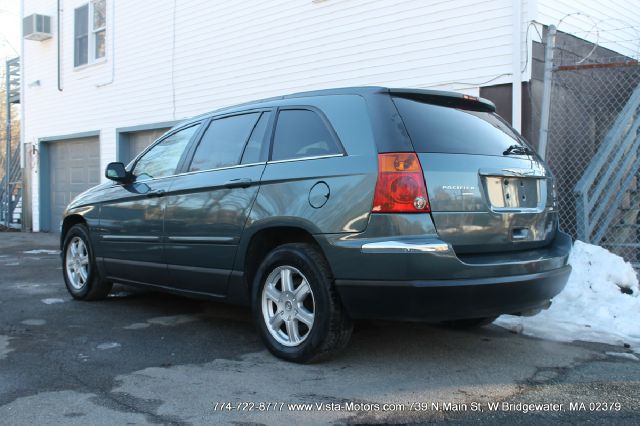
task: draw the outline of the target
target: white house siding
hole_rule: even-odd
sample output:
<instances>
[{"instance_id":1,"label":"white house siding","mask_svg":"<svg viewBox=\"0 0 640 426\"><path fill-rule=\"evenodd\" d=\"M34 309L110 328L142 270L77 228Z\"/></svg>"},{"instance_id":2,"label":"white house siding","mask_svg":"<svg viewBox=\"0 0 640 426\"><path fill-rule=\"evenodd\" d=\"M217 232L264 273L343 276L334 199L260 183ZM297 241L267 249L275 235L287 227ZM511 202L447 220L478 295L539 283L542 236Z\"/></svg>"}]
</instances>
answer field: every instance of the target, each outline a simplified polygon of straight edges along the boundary
<instances>
[{"instance_id":1,"label":"white house siding","mask_svg":"<svg viewBox=\"0 0 640 426\"><path fill-rule=\"evenodd\" d=\"M640 0L537 0L537 8L531 18L547 25L557 25L559 30L569 33L625 55L635 58L640 58Z\"/></svg>"},{"instance_id":2,"label":"white house siding","mask_svg":"<svg viewBox=\"0 0 640 426\"><path fill-rule=\"evenodd\" d=\"M73 8L86 4L88 0L61 0L62 91L58 91L56 65L56 0L23 0L23 14L40 13L52 16L53 38L43 42L23 41L23 141L37 145L41 138L95 131L100 131L100 167L116 159L116 129L177 120L223 106L254 99L304 90L355 85L378 85L452 89L477 95L480 86L510 83L512 79L514 2L507 0L279 0L226 1L222 0L157 0L152 2L107 0L107 56L105 61L77 69L73 68ZM523 0L521 6L521 60L526 63L530 51L527 25L533 12L537 17L539 0ZM39 175L36 167L32 176L33 230L39 230ZM528 79L528 69L522 77Z\"/></svg>"}]
</instances>

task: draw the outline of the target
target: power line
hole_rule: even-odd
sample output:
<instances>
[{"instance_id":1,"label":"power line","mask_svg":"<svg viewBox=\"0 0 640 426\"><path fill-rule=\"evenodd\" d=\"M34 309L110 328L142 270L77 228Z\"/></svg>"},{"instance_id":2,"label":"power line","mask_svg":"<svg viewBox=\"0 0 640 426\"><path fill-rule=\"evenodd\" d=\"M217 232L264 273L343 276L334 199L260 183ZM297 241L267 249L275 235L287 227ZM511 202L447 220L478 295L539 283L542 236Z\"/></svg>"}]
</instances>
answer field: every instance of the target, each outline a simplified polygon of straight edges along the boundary
<instances>
[{"instance_id":1,"label":"power line","mask_svg":"<svg viewBox=\"0 0 640 426\"><path fill-rule=\"evenodd\" d=\"M604 41L600 41L600 44L605 43L617 43L628 42L632 42L637 41L635 42L640 42L640 38L636 38L632 39L626 39L618 40Z\"/></svg>"},{"instance_id":2,"label":"power line","mask_svg":"<svg viewBox=\"0 0 640 426\"><path fill-rule=\"evenodd\" d=\"M0 41L2 44L6 44L8 46L13 50L16 55L19 55L19 53L11 43L10 43L8 38L4 33L0 32L0 36L1 36L3 40L0 40Z\"/></svg>"},{"instance_id":3,"label":"power line","mask_svg":"<svg viewBox=\"0 0 640 426\"><path fill-rule=\"evenodd\" d=\"M627 26L625 27L614 28L608 29L604 29L600 28L599 32L603 32L620 31L630 29L636 31L640 31L640 27L634 26ZM572 31L572 33L588 33L586 34L593 32L593 30L578 30L576 31Z\"/></svg>"}]
</instances>

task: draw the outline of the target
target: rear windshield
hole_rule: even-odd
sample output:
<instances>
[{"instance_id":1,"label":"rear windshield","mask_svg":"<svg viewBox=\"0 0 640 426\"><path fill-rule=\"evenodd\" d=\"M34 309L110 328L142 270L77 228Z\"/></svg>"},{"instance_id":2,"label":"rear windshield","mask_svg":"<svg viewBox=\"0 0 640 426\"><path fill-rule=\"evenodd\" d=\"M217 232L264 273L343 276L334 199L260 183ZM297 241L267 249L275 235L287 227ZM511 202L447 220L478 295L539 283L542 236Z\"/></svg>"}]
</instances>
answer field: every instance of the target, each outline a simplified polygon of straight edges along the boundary
<instances>
[{"instance_id":1,"label":"rear windshield","mask_svg":"<svg viewBox=\"0 0 640 426\"><path fill-rule=\"evenodd\" d=\"M445 153L458 153L488 155L501 155L511 144L524 145L524 140L518 135L496 113L474 111L425 103L410 99L395 97L394 101L404 122L416 152Z\"/></svg>"}]
</instances>

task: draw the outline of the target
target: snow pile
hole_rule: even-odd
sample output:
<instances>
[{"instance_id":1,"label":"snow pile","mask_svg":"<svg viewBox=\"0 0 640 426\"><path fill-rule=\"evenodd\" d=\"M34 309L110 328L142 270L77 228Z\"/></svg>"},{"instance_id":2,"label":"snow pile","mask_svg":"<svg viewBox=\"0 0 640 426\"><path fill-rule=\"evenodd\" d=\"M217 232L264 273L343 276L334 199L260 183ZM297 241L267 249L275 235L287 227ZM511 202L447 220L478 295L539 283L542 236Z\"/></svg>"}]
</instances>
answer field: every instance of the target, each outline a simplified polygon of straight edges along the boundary
<instances>
[{"instance_id":1,"label":"snow pile","mask_svg":"<svg viewBox=\"0 0 640 426\"><path fill-rule=\"evenodd\" d=\"M628 344L636 352L640 352L640 290L637 276L631 265L618 256L611 253L604 248L576 241L573 248L569 261L573 269L565 289L554 299L550 308L533 317L519 317L503 315L494 324L528 335L560 341L572 341L577 340L599 342L617 345Z\"/></svg>"},{"instance_id":2,"label":"snow pile","mask_svg":"<svg viewBox=\"0 0 640 426\"><path fill-rule=\"evenodd\" d=\"M58 254L61 252L59 250L39 249L33 249L35 250L23 251L23 253L28 254L51 254L53 255Z\"/></svg>"}]
</instances>

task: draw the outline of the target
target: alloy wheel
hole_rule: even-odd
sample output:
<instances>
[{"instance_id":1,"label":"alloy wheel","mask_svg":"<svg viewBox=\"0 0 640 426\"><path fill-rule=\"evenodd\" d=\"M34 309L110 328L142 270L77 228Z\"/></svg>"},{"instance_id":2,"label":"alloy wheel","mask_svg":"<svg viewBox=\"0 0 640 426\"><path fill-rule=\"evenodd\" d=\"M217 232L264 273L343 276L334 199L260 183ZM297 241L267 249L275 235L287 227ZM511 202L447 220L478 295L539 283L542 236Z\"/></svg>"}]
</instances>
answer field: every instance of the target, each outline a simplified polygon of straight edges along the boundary
<instances>
[{"instance_id":1,"label":"alloy wheel","mask_svg":"<svg viewBox=\"0 0 640 426\"><path fill-rule=\"evenodd\" d=\"M72 287L76 290L81 290L86 284L89 274L89 254L88 249L84 241L76 235L69 243L66 250L66 256L65 267L68 280Z\"/></svg>"},{"instance_id":2,"label":"alloy wheel","mask_svg":"<svg viewBox=\"0 0 640 426\"><path fill-rule=\"evenodd\" d=\"M307 339L312 329L315 318L315 302L312 289L306 277L297 269L291 266L279 266L269 274L264 285L261 298L263 318L267 329L273 338L279 343L285 346L292 347L298 346Z\"/></svg>"}]
</instances>

